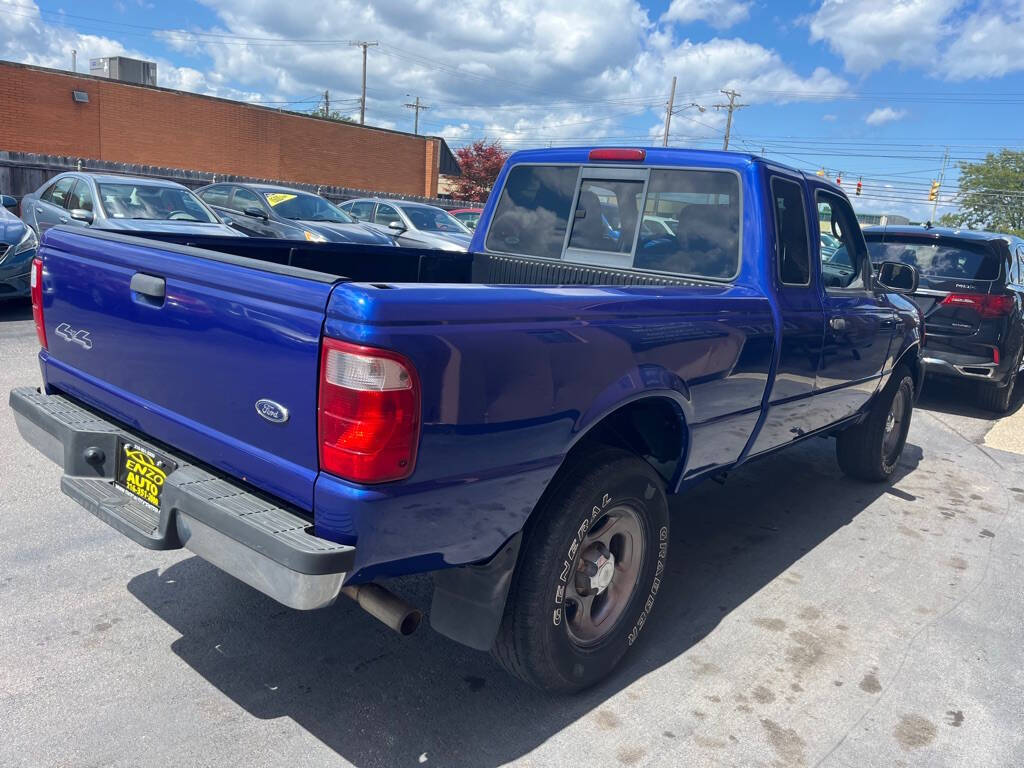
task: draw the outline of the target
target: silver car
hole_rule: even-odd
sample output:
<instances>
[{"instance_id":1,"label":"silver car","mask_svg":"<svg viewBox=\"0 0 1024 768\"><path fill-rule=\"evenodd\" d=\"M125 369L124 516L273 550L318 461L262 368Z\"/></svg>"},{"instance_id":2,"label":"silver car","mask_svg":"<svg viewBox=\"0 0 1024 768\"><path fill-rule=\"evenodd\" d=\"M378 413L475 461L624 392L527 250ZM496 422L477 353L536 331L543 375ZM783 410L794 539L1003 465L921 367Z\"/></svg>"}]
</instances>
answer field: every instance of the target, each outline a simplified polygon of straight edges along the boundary
<instances>
[{"instance_id":1,"label":"silver car","mask_svg":"<svg viewBox=\"0 0 1024 768\"><path fill-rule=\"evenodd\" d=\"M471 231L455 218L439 207L418 203L390 199L362 198L347 201L339 207L354 218L371 227L395 237L400 246L437 249L467 252L472 236Z\"/></svg>"},{"instance_id":2,"label":"silver car","mask_svg":"<svg viewBox=\"0 0 1024 768\"><path fill-rule=\"evenodd\" d=\"M175 182L158 179L78 172L69 172L54 177L35 192L24 196L21 203L22 219L40 236L54 225L90 226L97 229L127 232L162 232L239 237L244 235L221 222L213 211L186 187Z\"/></svg>"}]
</instances>

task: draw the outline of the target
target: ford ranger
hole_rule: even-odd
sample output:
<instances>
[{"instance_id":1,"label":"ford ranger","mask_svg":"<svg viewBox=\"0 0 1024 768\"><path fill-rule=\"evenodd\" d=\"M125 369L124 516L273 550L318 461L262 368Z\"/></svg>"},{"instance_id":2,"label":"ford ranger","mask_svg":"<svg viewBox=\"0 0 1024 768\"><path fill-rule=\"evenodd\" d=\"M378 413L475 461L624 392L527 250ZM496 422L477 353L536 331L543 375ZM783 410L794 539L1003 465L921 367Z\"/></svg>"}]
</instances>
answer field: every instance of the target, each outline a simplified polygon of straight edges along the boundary
<instances>
[{"instance_id":1,"label":"ford ranger","mask_svg":"<svg viewBox=\"0 0 1024 768\"><path fill-rule=\"evenodd\" d=\"M468 253L169 234L130 235L56 227L47 232L30 276L43 386L14 389L9 400L23 438L62 466L61 491L120 532L150 549L186 549L296 610L325 607L344 594L401 633L415 629L420 613L378 582L401 574L433 573L432 626L447 637L493 654L514 675L548 690L578 690L606 676L644 632L656 601L665 599L671 498L698 482L813 436L835 436L840 468L866 481L886 481L900 460L922 376L920 312L901 295L918 287L915 267L888 261L874 271L857 220L841 187L755 156L675 149L579 148L519 152L511 156L496 182ZM821 231L835 238L844 258L821 260Z\"/></svg>"}]
</instances>

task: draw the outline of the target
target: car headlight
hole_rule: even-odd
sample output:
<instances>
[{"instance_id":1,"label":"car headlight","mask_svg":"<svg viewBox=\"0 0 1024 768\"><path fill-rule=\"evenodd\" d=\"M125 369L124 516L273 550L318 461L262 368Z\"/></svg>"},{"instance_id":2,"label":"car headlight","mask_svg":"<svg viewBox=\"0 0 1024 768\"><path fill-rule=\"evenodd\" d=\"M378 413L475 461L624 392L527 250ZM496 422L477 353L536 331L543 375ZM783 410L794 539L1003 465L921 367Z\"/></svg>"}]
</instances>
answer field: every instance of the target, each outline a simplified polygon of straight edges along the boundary
<instances>
[{"instance_id":1,"label":"car headlight","mask_svg":"<svg viewBox=\"0 0 1024 768\"><path fill-rule=\"evenodd\" d=\"M17 255L29 250L34 249L38 246L38 240L34 231L29 227L27 225L25 233L19 241L14 247L12 255Z\"/></svg>"},{"instance_id":2,"label":"car headlight","mask_svg":"<svg viewBox=\"0 0 1024 768\"><path fill-rule=\"evenodd\" d=\"M314 232L308 230L304 230L305 240L318 243L328 242L326 237Z\"/></svg>"}]
</instances>

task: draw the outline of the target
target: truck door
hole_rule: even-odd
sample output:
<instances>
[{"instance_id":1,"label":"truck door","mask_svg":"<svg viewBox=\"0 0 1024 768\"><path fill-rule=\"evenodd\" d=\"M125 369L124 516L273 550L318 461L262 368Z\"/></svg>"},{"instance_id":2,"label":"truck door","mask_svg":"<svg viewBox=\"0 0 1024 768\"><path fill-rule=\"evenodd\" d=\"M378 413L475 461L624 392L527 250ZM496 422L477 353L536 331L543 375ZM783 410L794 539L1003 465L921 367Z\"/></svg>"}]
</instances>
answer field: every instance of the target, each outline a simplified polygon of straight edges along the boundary
<instances>
[{"instance_id":1,"label":"truck door","mask_svg":"<svg viewBox=\"0 0 1024 768\"><path fill-rule=\"evenodd\" d=\"M836 238L840 244L835 249L818 247L821 266L821 291L825 320L825 338L816 378L815 405L833 422L855 413L864 406L878 387L895 329L895 312L884 293L874 290L870 260L864 238L849 202L841 196L823 188L817 188L815 196L821 233Z\"/></svg>"},{"instance_id":2,"label":"truck door","mask_svg":"<svg viewBox=\"0 0 1024 768\"><path fill-rule=\"evenodd\" d=\"M751 452L755 454L784 444L828 424L826 416L809 405L809 399L814 391L824 335L824 316L821 293L818 286L811 256L817 251L812 247L811 234L817 227L809 225L808 206L803 180L772 169L767 179L774 221L773 236L773 267L770 272L781 315L781 342L780 357L765 419Z\"/></svg>"}]
</instances>

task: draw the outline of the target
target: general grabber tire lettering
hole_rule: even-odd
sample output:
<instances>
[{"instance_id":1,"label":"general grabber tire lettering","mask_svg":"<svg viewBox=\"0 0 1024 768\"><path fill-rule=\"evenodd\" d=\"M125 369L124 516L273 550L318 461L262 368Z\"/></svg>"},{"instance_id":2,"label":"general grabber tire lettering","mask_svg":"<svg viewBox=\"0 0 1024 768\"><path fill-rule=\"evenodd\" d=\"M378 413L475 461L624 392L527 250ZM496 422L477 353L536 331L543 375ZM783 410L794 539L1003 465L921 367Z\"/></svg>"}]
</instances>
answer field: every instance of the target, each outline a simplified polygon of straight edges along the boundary
<instances>
[{"instance_id":1,"label":"general grabber tire lettering","mask_svg":"<svg viewBox=\"0 0 1024 768\"><path fill-rule=\"evenodd\" d=\"M510 673L535 686L550 691L571 692L590 686L609 674L643 632L664 581L669 539L668 505L662 478L642 459L618 448L600 448L578 457L560 473L531 518L511 586L503 618L493 649L494 656Z\"/></svg>"},{"instance_id":2,"label":"general grabber tire lettering","mask_svg":"<svg viewBox=\"0 0 1024 768\"><path fill-rule=\"evenodd\" d=\"M837 438L837 460L844 473L862 480L877 482L888 480L894 472L902 453L910 426L914 397L914 382L909 369L903 364L895 369L883 390L877 394L866 419L860 424L841 432Z\"/></svg>"}]
</instances>

